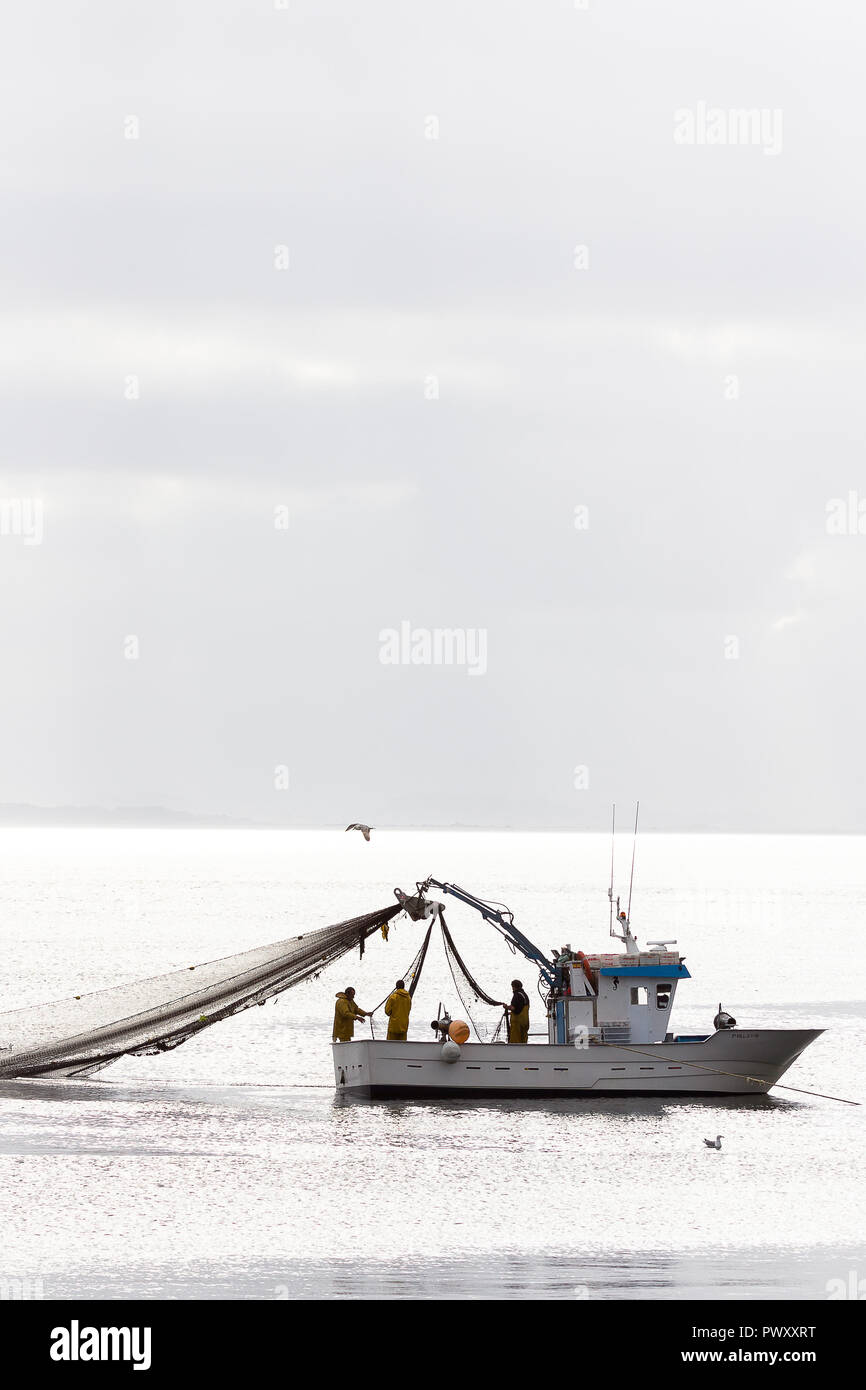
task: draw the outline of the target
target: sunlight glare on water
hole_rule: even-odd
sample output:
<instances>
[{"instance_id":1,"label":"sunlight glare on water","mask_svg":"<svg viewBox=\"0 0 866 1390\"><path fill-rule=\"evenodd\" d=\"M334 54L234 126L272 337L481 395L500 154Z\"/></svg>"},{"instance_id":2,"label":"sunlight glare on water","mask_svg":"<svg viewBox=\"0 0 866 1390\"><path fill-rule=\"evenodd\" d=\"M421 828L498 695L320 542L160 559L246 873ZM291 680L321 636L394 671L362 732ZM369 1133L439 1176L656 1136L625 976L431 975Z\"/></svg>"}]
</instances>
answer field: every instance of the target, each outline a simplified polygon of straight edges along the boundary
<instances>
[{"instance_id":1,"label":"sunlight glare on water","mask_svg":"<svg viewBox=\"0 0 866 1390\"><path fill-rule=\"evenodd\" d=\"M825 1297L827 1280L861 1267L863 1110L777 1090L771 1099L379 1102L343 1100L334 1095L329 1035L335 990L353 982L366 1009L380 1001L415 954L424 928L401 920L389 935L276 1001L219 1025L165 1056L126 1059L89 1081L4 1082L0 1087L3 1277L42 1278L46 1297L459 1297L536 1298ZM509 905L523 931L545 949L566 942L589 951L609 949L606 836L376 830L370 843L338 832L44 831L3 831L6 1008L50 1000L228 954L377 908L431 873ZM862 1100L865 844L857 837L645 836L639 841L633 923L639 938L676 937L693 977L680 988L673 1022L678 1031L708 1030L720 999L743 1026L828 1028L783 1079L791 1085ZM502 998L516 969L531 987L533 1032L543 1028L532 969L473 913L451 902L448 922L474 975ZM434 944L415 1002L411 1034L424 1037L440 1003L461 1012L440 944ZM725 1134L722 1153L706 1151L702 1139Z\"/></svg>"}]
</instances>

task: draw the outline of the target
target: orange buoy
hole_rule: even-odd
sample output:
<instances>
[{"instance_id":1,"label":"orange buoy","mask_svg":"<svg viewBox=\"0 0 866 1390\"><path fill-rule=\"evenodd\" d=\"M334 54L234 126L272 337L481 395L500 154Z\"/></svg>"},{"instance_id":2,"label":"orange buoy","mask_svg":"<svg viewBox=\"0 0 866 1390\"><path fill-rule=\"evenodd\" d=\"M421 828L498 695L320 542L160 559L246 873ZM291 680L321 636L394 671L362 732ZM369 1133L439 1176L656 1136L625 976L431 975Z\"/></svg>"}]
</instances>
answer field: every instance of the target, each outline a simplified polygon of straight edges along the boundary
<instances>
[{"instance_id":1,"label":"orange buoy","mask_svg":"<svg viewBox=\"0 0 866 1390\"><path fill-rule=\"evenodd\" d=\"M449 1037L458 1044L462 1044L469 1040L470 1034L470 1028L466 1022L458 1019L451 1022L448 1029Z\"/></svg>"}]
</instances>

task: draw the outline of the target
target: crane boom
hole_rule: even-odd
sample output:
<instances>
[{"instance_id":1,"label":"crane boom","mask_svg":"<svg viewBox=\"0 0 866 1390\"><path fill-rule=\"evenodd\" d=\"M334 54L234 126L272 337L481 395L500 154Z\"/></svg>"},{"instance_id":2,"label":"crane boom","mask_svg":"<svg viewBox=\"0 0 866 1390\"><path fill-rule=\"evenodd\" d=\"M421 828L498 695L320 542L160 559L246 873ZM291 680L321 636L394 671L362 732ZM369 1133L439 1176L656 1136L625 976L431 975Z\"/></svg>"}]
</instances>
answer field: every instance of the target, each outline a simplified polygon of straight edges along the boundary
<instances>
[{"instance_id":1,"label":"crane boom","mask_svg":"<svg viewBox=\"0 0 866 1390\"><path fill-rule=\"evenodd\" d=\"M528 960L537 966L543 979L551 989L555 983L555 966L515 925L512 912L500 905L492 905L456 885L441 882L432 877L417 885L420 893L432 886L453 897L476 910L487 921L516 949Z\"/></svg>"}]
</instances>

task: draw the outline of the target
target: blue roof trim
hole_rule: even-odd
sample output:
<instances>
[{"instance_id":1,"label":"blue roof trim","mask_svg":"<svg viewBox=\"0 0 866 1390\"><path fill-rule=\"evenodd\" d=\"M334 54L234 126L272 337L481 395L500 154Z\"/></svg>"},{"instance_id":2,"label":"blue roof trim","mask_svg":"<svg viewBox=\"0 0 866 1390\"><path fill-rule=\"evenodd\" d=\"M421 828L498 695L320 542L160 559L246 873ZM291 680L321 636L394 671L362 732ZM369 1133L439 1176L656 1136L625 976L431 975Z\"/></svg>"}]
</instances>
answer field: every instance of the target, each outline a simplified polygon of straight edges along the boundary
<instances>
[{"instance_id":1,"label":"blue roof trim","mask_svg":"<svg viewBox=\"0 0 866 1390\"><path fill-rule=\"evenodd\" d=\"M609 967L601 968L599 972L601 976L617 976L663 978L691 978L690 973L683 963L675 965L663 966L617 967Z\"/></svg>"}]
</instances>

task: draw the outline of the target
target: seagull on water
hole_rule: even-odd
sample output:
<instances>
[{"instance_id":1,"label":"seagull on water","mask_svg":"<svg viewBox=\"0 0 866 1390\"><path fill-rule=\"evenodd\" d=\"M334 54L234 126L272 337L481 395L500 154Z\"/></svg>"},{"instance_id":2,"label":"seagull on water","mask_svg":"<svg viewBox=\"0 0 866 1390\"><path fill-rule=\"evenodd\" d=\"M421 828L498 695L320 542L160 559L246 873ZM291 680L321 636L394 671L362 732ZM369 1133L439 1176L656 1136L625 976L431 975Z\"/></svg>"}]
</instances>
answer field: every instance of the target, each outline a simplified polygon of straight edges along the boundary
<instances>
[{"instance_id":1,"label":"seagull on water","mask_svg":"<svg viewBox=\"0 0 866 1390\"><path fill-rule=\"evenodd\" d=\"M719 1135L718 1134L714 1140L704 1138L704 1143L708 1148L716 1150L721 1150L721 1141L724 1136Z\"/></svg>"},{"instance_id":2,"label":"seagull on water","mask_svg":"<svg viewBox=\"0 0 866 1390\"><path fill-rule=\"evenodd\" d=\"M361 823L353 823L346 827L346 831L355 830L361 831L366 842L370 842L370 832L374 827Z\"/></svg>"}]
</instances>

